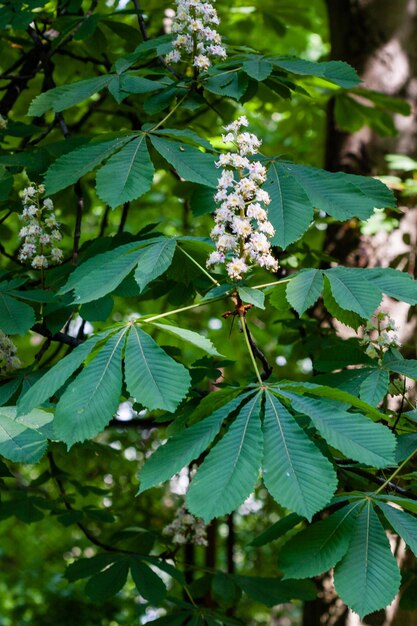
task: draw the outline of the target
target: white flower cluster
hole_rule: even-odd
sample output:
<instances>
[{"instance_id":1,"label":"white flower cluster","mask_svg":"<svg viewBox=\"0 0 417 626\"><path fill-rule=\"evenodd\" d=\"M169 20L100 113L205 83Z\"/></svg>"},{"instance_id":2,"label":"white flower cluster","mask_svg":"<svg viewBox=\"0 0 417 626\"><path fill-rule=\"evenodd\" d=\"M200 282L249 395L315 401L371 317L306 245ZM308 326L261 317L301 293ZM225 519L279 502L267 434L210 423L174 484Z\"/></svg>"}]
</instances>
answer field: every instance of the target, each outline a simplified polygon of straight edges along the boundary
<instances>
[{"instance_id":1,"label":"white flower cluster","mask_svg":"<svg viewBox=\"0 0 417 626\"><path fill-rule=\"evenodd\" d=\"M165 56L166 63L177 63L191 57L193 66L200 71L207 70L215 59L225 59L227 55L220 36L213 26L219 24L217 13L211 3L198 0L176 0L176 14L172 26L172 31L176 36L172 44L174 49Z\"/></svg>"},{"instance_id":2,"label":"white flower cluster","mask_svg":"<svg viewBox=\"0 0 417 626\"><path fill-rule=\"evenodd\" d=\"M366 347L365 353L372 358L381 358L384 353L391 348L398 348L400 345L396 332L398 330L392 318L387 313L380 311L368 321L364 328L364 333L360 343Z\"/></svg>"},{"instance_id":3,"label":"white flower cluster","mask_svg":"<svg viewBox=\"0 0 417 626\"><path fill-rule=\"evenodd\" d=\"M191 543L198 545L207 546L207 538L206 527L203 521L195 517L186 511L185 507L181 507L176 513L173 522L164 528L163 532L165 535L172 536L173 543L180 545L187 543Z\"/></svg>"},{"instance_id":4,"label":"white flower cluster","mask_svg":"<svg viewBox=\"0 0 417 626\"><path fill-rule=\"evenodd\" d=\"M19 236L23 241L22 245L19 252L19 259L23 261L30 260L33 268L38 269L44 269L48 267L51 261L54 264L60 264L63 259L63 254L61 249L57 247L56 243L62 239L59 225L53 212L53 203L50 198L40 199L45 190L43 185L37 185L31 182L28 187L23 190L23 211L20 218L24 225L19 232Z\"/></svg>"},{"instance_id":5,"label":"white flower cluster","mask_svg":"<svg viewBox=\"0 0 417 626\"><path fill-rule=\"evenodd\" d=\"M265 207L271 202L269 194L259 187L266 181L266 169L261 162L248 160L248 155L256 155L262 142L255 135L248 132L241 132L241 127L248 127L248 119L243 115L224 129L228 132L222 137L224 143L234 143L238 152L222 154L216 163L217 167L223 168L214 198L219 205L215 212L215 225L211 232L211 236L216 243L216 251L211 253L207 261L207 267L224 262L230 279L241 280L243 275L249 270L250 266L256 265L274 271L278 270L278 261L272 256L269 239L274 235L275 231L269 220Z\"/></svg>"},{"instance_id":6,"label":"white flower cluster","mask_svg":"<svg viewBox=\"0 0 417 626\"><path fill-rule=\"evenodd\" d=\"M6 375L13 371L13 370L18 369L21 365L20 359L16 356L17 348L9 337L0 330L0 375Z\"/></svg>"}]
</instances>

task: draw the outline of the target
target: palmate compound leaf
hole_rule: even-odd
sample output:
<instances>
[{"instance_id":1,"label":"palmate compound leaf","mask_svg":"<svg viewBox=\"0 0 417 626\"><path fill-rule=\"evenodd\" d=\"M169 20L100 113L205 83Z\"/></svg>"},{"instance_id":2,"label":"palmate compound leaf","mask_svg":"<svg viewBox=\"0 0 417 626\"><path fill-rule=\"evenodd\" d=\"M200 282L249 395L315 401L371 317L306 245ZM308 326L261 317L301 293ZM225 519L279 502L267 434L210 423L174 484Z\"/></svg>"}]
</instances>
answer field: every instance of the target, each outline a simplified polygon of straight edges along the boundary
<instances>
[{"instance_id":1,"label":"palmate compound leaf","mask_svg":"<svg viewBox=\"0 0 417 626\"><path fill-rule=\"evenodd\" d=\"M382 512L384 516L391 525L396 533L401 537L416 556L417 556L417 518L414 516L390 505L377 500L376 504Z\"/></svg>"},{"instance_id":2,"label":"palmate compound leaf","mask_svg":"<svg viewBox=\"0 0 417 626\"><path fill-rule=\"evenodd\" d=\"M136 325L131 325L127 339L125 354L125 377L127 388L133 398L148 409L161 409L173 412L185 396L189 388L191 380L188 370L181 364L172 359L149 335Z\"/></svg>"},{"instance_id":3,"label":"palmate compound leaf","mask_svg":"<svg viewBox=\"0 0 417 626\"><path fill-rule=\"evenodd\" d=\"M243 394L217 409L208 417L186 429L169 439L167 443L159 447L147 461L139 473L140 485L138 494L170 478L184 467L196 459L207 449L219 432L223 421L240 406L249 394Z\"/></svg>"},{"instance_id":4,"label":"palmate compound leaf","mask_svg":"<svg viewBox=\"0 0 417 626\"><path fill-rule=\"evenodd\" d=\"M320 452L288 411L272 393L267 390L266 394L264 424L263 426L264 434L263 480L266 487L276 501L283 506L311 520L313 514L323 508L330 500L337 486L337 476L331 464Z\"/></svg>"},{"instance_id":5,"label":"palmate compound leaf","mask_svg":"<svg viewBox=\"0 0 417 626\"><path fill-rule=\"evenodd\" d=\"M271 159L264 188L271 195L271 203L269 207L269 218L277 231L272 241L283 248L300 238L312 221L314 208L320 209L339 220L344 220L356 217L367 219L372 215L374 208L395 207L395 199L393 193L381 182L371 178L341 173L334 173L312 167Z\"/></svg>"},{"instance_id":6,"label":"palmate compound leaf","mask_svg":"<svg viewBox=\"0 0 417 626\"><path fill-rule=\"evenodd\" d=\"M237 417L224 436L212 449L198 470L187 493L186 500L188 509L195 515L201 517L207 522L215 517L229 513L239 506L252 492L257 482L262 456L262 435L260 418L261 394L257 393L254 398L250 399L241 409Z\"/></svg>"},{"instance_id":7,"label":"palmate compound leaf","mask_svg":"<svg viewBox=\"0 0 417 626\"><path fill-rule=\"evenodd\" d=\"M132 270L137 267L135 276L139 283L142 289L152 280L164 272L170 266L175 248L175 241L164 237L156 237L154 238L125 244L114 249L94 256L75 269L69 277L67 282L59 293L66 293L74 289L75 295L74 299L76 303L81 304L95 300L113 291ZM154 264L150 264L151 258L154 258Z\"/></svg>"},{"instance_id":8,"label":"palmate compound leaf","mask_svg":"<svg viewBox=\"0 0 417 626\"><path fill-rule=\"evenodd\" d=\"M45 175L44 181L47 195L51 195L75 183L84 175L92 171L106 159L122 147L133 138L132 134L126 136L122 136L105 140L94 141L82 147L67 153L58 158L49 168Z\"/></svg>"},{"instance_id":9,"label":"palmate compound leaf","mask_svg":"<svg viewBox=\"0 0 417 626\"><path fill-rule=\"evenodd\" d=\"M364 416L357 413L349 413L340 402L325 400L283 392L284 395L290 399L294 409L310 417L314 425L323 437L329 444L342 452L347 458L351 458L370 466L380 468L396 464L395 458L396 438L388 428L383 425L374 422Z\"/></svg>"},{"instance_id":10,"label":"palmate compound leaf","mask_svg":"<svg viewBox=\"0 0 417 626\"><path fill-rule=\"evenodd\" d=\"M99 197L113 209L120 205L138 198L147 192L151 187L155 170L146 145L146 135L142 133L126 145L106 162L98 171L96 177L96 190Z\"/></svg>"},{"instance_id":11,"label":"palmate compound leaf","mask_svg":"<svg viewBox=\"0 0 417 626\"><path fill-rule=\"evenodd\" d=\"M311 525L292 537L283 547L278 558L278 567L284 574L284 579L293 578L297 579L317 576L333 568L347 552L355 520L361 502L355 502L345 506L325 519Z\"/></svg>"},{"instance_id":12,"label":"palmate compound leaf","mask_svg":"<svg viewBox=\"0 0 417 626\"><path fill-rule=\"evenodd\" d=\"M112 75L106 75L104 76L98 76L80 81L70 84L57 87L49 90L39 95L32 101L28 111L28 116L40 116L50 109L56 112L60 112L88 98L102 89L111 81Z\"/></svg>"},{"instance_id":13,"label":"palmate compound leaf","mask_svg":"<svg viewBox=\"0 0 417 626\"><path fill-rule=\"evenodd\" d=\"M54 423L54 430L58 439L66 443L68 448L77 442L81 442L96 435L103 430L115 413L119 403L122 384L122 350L127 328L127 326L109 338L90 362L85 366L83 370L69 386L61 397L56 409Z\"/></svg>"},{"instance_id":14,"label":"palmate compound leaf","mask_svg":"<svg viewBox=\"0 0 417 626\"><path fill-rule=\"evenodd\" d=\"M45 402L59 390L70 376L78 369L98 342L110 333L108 331L93 336L86 341L75 348L72 352L62 359L48 371L39 379L20 397L17 405L18 415L23 415L36 407L40 407Z\"/></svg>"},{"instance_id":15,"label":"palmate compound leaf","mask_svg":"<svg viewBox=\"0 0 417 626\"><path fill-rule=\"evenodd\" d=\"M0 407L0 455L14 462L27 463L35 463L39 461L45 453L47 445L47 437L42 429L53 420L53 414L44 411L36 409L20 417L16 417L16 407Z\"/></svg>"},{"instance_id":16,"label":"palmate compound leaf","mask_svg":"<svg viewBox=\"0 0 417 626\"><path fill-rule=\"evenodd\" d=\"M180 176L188 181L211 187L216 187L218 177L218 173L214 164L215 159L212 154L201 152L198 148L162 137L150 134L149 137L154 147L168 163L172 165Z\"/></svg>"},{"instance_id":17,"label":"palmate compound leaf","mask_svg":"<svg viewBox=\"0 0 417 626\"><path fill-rule=\"evenodd\" d=\"M391 551L387 536L369 498L356 519L351 539L347 553L336 566L334 573L334 581L337 592L345 603L362 618L368 614L388 606L398 592L401 580L401 576L395 559Z\"/></svg>"}]
</instances>

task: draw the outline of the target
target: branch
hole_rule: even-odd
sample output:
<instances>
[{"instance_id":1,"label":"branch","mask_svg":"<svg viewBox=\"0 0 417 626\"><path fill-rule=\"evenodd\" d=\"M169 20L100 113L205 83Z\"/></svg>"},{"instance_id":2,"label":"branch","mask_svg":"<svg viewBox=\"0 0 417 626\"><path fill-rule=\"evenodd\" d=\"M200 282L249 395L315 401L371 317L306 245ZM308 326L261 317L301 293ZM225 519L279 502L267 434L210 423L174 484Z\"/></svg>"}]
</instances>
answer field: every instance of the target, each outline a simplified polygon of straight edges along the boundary
<instances>
[{"instance_id":1,"label":"branch","mask_svg":"<svg viewBox=\"0 0 417 626\"><path fill-rule=\"evenodd\" d=\"M358 475L376 484L381 485L386 482L384 478L376 476L360 468L342 467L345 472L350 472ZM392 482L389 482L386 486L388 490L394 491L400 495L408 498L412 500L417 501L417 494L410 491L399 486Z\"/></svg>"},{"instance_id":2,"label":"branch","mask_svg":"<svg viewBox=\"0 0 417 626\"><path fill-rule=\"evenodd\" d=\"M55 341L72 347L74 348L84 342L81 339L74 337L62 332L59 332L52 334L50 330L43 325L37 322L31 329L32 331L37 333L51 341Z\"/></svg>"},{"instance_id":3,"label":"branch","mask_svg":"<svg viewBox=\"0 0 417 626\"><path fill-rule=\"evenodd\" d=\"M264 371L261 375L261 380L265 381L270 377L273 371L273 367L271 366L263 352L260 350L252 336L247 323L246 324L246 329L248 334L248 338L252 349L255 355L261 363Z\"/></svg>"}]
</instances>

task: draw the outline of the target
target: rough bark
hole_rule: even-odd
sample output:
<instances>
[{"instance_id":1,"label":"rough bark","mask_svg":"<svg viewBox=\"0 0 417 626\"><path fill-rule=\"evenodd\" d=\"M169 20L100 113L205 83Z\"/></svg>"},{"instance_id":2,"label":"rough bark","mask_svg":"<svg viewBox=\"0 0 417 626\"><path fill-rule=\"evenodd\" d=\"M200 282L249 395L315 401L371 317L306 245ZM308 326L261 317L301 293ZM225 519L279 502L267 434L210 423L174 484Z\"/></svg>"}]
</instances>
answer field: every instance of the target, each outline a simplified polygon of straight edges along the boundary
<instances>
[{"instance_id":1,"label":"rough bark","mask_svg":"<svg viewBox=\"0 0 417 626\"><path fill-rule=\"evenodd\" d=\"M395 115L394 120L398 133L395 137L379 137L366 126L354 134L343 133L335 124L332 102L328 108L325 169L364 175L381 174L387 170L385 159L386 153L398 153L417 158L417 0L326 0L333 59L343 60L355 67L363 81L363 87L408 100L412 111L410 116ZM336 225L328 230L327 249L342 265L367 266L393 266L416 276L417 224L417 207L401 206L403 212L398 229L393 233L380 232L376 237L365 237L351 225ZM317 600L304 604L302 626L318 626L334 624L341 626L417 626L417 611L404 611L399 608L398 598L384 611L380 611L362 621L353 613L339 606L335 616L335 600L322 579L321 592ZM415 346L416 316L411 314L409 305L387 299L383 304L383 309L391 313L401 329L400 338L404 345L406 357L415 358ZM405 559L403 550L398 559Z\"/></svg>"}]
</instances>

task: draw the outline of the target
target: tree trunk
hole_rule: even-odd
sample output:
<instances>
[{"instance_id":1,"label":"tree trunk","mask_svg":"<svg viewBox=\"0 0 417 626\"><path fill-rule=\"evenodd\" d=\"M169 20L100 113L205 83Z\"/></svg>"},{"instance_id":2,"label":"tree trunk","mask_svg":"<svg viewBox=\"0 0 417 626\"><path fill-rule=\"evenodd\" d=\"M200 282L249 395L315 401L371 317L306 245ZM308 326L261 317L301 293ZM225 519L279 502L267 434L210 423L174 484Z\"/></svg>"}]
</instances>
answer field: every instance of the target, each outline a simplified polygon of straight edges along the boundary
<instances>
[{"instance_id":1,"label":"tree trunk","mask_svg":"<svg viewBox=\"0 0 417 626\"><path fill-rule=\"evenodd\" d=\"M380 174L386 171L385 154L400 153L415 158L417 151L417 0L326 0L329 22L332 59L347 61L357 70L363 81L363 87L407 100L413 110L409 116L395 115L394 120L398 133L395 137L379 137L367 126L352 135L336 128L331 101L328 108L325 166L330 171L341 171L364 175ZM403 211L399 228L392 234L381 232L375 237L366 237L350 226L335 226L328 229L327 250L344 265L377 266L393 266L415 275L415 260L417 245L417 209L413 207L400 207ZM361 626L417 626L417 611L402 611L398 605L398 598L384 611L377 612L361 622L356 615L335 604L335 598L328 592L325 577L320 584L322 590L317 600L304 604L302 626ZM392 315L401 329L400 340L405 344L413 338L417 327L415 316L410 316L408 305L386 299L382 307ZM413 341L405 355L415 359L415 347Z\"/></svg>"}]
</instances>

